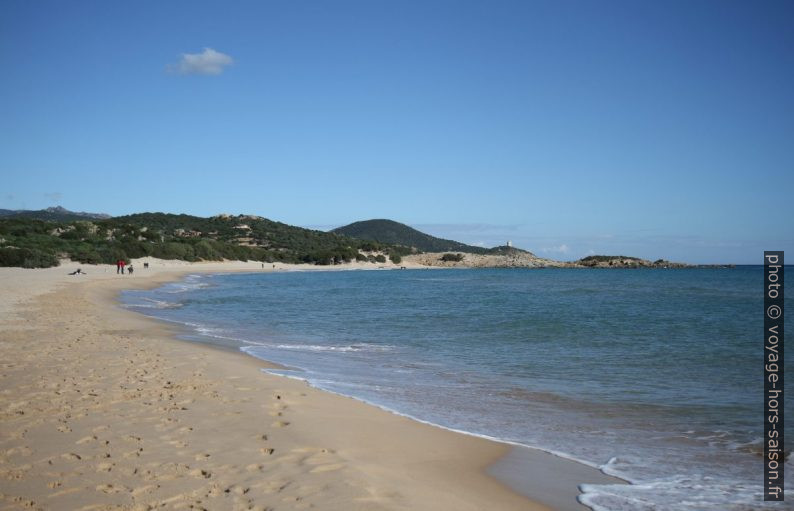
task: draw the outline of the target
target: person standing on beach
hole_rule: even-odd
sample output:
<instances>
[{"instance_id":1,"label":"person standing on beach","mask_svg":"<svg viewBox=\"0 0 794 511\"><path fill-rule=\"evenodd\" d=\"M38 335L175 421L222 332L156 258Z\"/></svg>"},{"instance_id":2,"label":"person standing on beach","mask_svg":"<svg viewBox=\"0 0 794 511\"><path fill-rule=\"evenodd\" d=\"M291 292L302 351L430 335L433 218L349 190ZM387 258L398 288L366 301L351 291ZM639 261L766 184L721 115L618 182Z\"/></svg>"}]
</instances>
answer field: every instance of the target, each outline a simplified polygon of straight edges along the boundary
<instances>
[{"instance_id":1,"label":"person standing on beach","mask_svg":"<svg viewBox=\"0 0 794 511\"><path fill-rule=\"evenodd\" d=\"M133 269L134 269L132 264L130 264L128 268L128 274L131 275L133 274Z\"/></svg>"},{"instance_id":2,"label":"person standing on beach","mask_svg":"<svg viewBox=\"0 0 794 511\"><path fill-rule=\"evenodd\" d=\"M118 275L121 271L121 260L117 260L116 267L117 265L117 273Z\"/></svg>"},{"instance_id":3,"label":"person standing on beach","mask_svg":"<svg viewBox=\"0 0 794 511\"><path fill-rule=\"evenodd\" d=\"M125 264L126 264L124 260L122 258L119 262L121 271L121 274L124 274L125 272Z\"/></svg>"}]
</instances>

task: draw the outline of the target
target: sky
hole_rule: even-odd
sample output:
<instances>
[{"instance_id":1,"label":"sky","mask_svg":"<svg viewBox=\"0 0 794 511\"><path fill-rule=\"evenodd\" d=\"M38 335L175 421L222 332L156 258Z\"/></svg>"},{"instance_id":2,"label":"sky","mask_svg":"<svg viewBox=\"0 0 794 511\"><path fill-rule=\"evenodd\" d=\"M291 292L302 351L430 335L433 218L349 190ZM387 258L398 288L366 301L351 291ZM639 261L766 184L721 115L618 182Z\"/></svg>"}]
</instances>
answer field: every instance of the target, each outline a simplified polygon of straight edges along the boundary
<instances>
[{"instance_id":1,"label":"sky","mask_svg":"<svg viewBox=\"0 0 794 511\"><path fill-rule=\"evenodd\" d=\"M679 1L333 1L139 2L6 0L0 3L0 209L39 209L51 206L116 215L154 211L210 216L221 213L259 215L290 224L325 229L371 218L390 218L439 236L488 247L510 241L541 256L571 261L589 254L617 254L700 263L760 264L765 250L794 250L794 1Z\"/></svg>"}]
</instances>

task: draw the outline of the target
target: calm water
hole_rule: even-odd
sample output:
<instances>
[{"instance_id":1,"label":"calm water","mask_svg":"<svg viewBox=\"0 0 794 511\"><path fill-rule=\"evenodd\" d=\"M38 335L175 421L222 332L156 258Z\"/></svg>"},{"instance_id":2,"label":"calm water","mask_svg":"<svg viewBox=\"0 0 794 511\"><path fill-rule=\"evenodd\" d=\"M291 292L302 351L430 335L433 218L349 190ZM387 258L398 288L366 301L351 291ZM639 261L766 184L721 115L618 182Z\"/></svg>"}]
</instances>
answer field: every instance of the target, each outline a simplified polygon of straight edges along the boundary
<instances>
[{"instance_id":1,"label":"calm water","mask_svg":"<svg viewBox=\"0 0 794 511\"><path fill-rule=\"evenodd\" d=\"M540 448L596 466L635 484L586 486L582 501L596 509L619 510L668 509L729 510L762 508L762 359L763 303L761 266L722 270L439 270L308 272L196 276L150 291L127 291L123 299L133 310L188 326L191 340L238 346L249 354L293 368L281 373L305 379L317 387L349 395L416 418L451 428ZM789 462L786 476L794 476L794 469Z\"/></svg>"}]
</instances>

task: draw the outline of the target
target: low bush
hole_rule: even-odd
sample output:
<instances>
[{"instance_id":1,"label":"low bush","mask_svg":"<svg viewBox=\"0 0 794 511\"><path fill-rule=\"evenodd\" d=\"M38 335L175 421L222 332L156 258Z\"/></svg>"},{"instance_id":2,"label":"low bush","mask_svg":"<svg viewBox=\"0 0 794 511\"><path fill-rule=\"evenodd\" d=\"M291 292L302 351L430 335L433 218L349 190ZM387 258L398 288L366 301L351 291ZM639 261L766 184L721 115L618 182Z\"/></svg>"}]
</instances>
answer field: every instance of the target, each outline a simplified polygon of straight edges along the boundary
<instances>
[{"instance_id":1,"label":"low bush","mask_svg":"<svg viewBox=\"0 0 794 511\"><path fill-rule=\"evenodd\" d=\"M450 262L459 262L463 260L464 256L463 254L459 253L455 254L451 253L446 253L441 256L441 261Z\"/></svg>"},{"instance_id":2,"label":"low bush","mask_svg":"<svg viewBox=\"0 0 794 511\"><path fill-rule=\"evenodd\" d=\"M0 250L0 266L5 266L31 268L46 268L60 265L57 259L54 255L35 249L31 249L10 247L2 247Z\"/></svg>"}]
</instances>

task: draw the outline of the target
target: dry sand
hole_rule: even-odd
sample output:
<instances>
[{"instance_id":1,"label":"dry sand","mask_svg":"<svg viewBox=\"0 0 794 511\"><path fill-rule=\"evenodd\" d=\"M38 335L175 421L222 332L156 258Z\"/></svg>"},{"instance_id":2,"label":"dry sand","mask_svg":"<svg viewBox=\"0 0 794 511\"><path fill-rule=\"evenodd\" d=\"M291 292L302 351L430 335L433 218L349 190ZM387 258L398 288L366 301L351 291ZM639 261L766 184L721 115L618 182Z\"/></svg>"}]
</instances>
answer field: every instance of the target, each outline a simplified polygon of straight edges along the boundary
<instances>
[{"instance_id":1,"label":"dry sand","mask_svg":"<svg viewBox=\"0 0 794 511\"><path fill-rule=\"evenodd\" d=\"M115 275L115 267L81 265L88 275L66 275L80 265L73 263L47 270L0 269L0 509L170 509L477 510L522 510L549 509L514 492L486 473L486 469L510 451L509 446L415 422L351 399L313 389L301 382L264 373L265 363L236 352L175 340L173 328L117 307L115 297L122 288L153 286L198 271L262 271L260 263L184 264L152 260L148 271L137 261L134 276ZM531 484L516 483L535 500L560 509L584 508L575 502L578 482L599 482L595 469L583 475L567 469L576 464L534 450L521 470L529 470Z\"/></svg>"}]
</instances>

